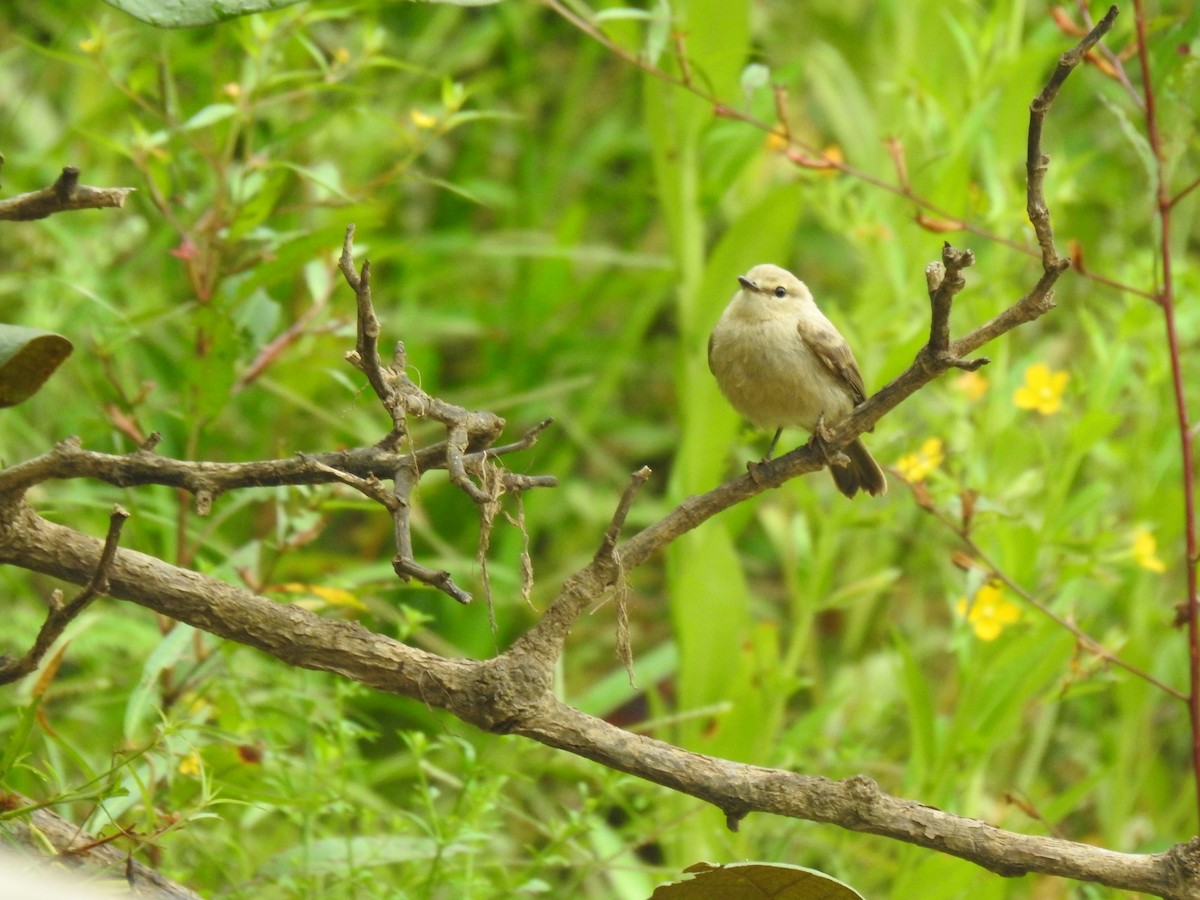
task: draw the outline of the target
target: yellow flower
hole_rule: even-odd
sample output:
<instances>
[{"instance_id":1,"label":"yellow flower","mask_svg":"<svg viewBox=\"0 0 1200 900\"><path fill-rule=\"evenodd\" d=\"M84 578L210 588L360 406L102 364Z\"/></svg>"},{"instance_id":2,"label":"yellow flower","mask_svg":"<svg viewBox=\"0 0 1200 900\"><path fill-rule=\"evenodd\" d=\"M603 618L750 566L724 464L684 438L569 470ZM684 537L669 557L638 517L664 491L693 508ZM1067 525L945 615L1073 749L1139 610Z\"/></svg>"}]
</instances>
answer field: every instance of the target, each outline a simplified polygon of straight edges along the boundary
<instances>
[{"instance_id":1,"label":"yellow flower","mask_svg":"<svg viewBox=\"0 0 1200 900\"><path fill-rule=\"evenodd\" d=\"M182 758L178 766L178 771L185 776L195 777L200 775L201 771L201 759L197 752L193 751Z\"/></svg>"},{"instance_id":2,"label":"yellow flower","mask_svg":"<svg viewBox=\"0 0 1200 900\"><path fill-rule=\"evenodd\" d=\"M994 582L982 586L976 593L970 603L965 598L960 598L956 605L956 612L970 623L977 637L984 641L991 641L997 638L1005 626L1016 622L1019 618L1019 609L1016 604L1004 597L999 584Z\"/></svg>"},{"instance_id":3,"label":"yellow flower","mask_svg":"<svg viewBox=\"0 0 1200 900\"><path fill-rule=\"evenodd\" d=\"M914 483L922 481L941 465L945 458L943 443L939 437L931 437L925 440L917 452L905 454L898 461L896 466L900 474L906 481Z\"/></svg>"},{"instance_id":4,"label":"yellow flower","mask_svg":"<svg viewBox=\"0 0 1200 900\"><path fill-rule=\"evenodd\" d=\"M767 136L765 143L768 150L778 152L785 150L789 145L789 141L782 125L775 127Z\"/></svg>"},{"instance_id":5,"label":"yellow flower","mask_svg":"<svg viewBox=\"0 0 1200 900\"><path fill-rule=\"evenodd\" d=\"M1134 533L1132 543L1132 554L1136 564L1150 571L1160 573L1165 572L1166 568L1165 564L1157 555L1157 543L1154 535L1144 528L1139 528Z\"/></svg>"},{"instance_id":6,"label":"yellow flower","mask_svg":"<svg viewBox=\"0 0 1200 900\"><path fill-rule=\"evenodd\" d=\"M1014 402L1019 408L1035 410L1042 415L1050 415L1058 411L1061 406L1062 399L1069 376L1068 372L1051 370L1045 363L1035 363L1025 371L1025 384L1014 393Z\"/></svg>"},{"instance_id":7,"label":"yellow flower","mask_svg":"<svg viewBox=\"0 0 1200 900\"><path fill-rule=\"evenodd\" d=\"M80 50L87 54L93 54L100 50L102 43L100 39L95 37L91 37L80 41L78 45Z\"/></svg>"},{"instance_id":8,"label":"yellow flower","mask_svg":"<svg viewBox=\"0 0 1200 900\"><path fill-rule=\"evenodd\" d=\"M965 395L969 400L974 401L981 399L988 390L989 384L987 378L977 371L968 371L962 373L954 382L955 387Z\"/></svg>"},{"instance_id":9,"label":"yellow flower","mask_svg":"<svg viewBox=\"0 0 1200 900\"><path fill-rule=\"evenodd\" d=\"M413 124L419 128L428 129L434 128L437 124L436 118L420 110L413 108L410 113L410 117Z\"/></svg>"}]
</instances>

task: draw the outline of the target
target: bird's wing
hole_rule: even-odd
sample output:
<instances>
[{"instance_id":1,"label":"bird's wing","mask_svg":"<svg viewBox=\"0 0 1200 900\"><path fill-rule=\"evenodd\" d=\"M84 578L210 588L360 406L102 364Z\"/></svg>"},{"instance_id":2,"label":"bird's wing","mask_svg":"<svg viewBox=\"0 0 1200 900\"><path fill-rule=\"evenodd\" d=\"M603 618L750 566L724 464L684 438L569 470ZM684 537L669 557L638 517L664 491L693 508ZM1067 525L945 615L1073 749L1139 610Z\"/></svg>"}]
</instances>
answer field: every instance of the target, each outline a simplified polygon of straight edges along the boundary
<instances>
[{"instance_id":1,"label":"bird's wing","mask_svg":"<svg viewBox=\"0 0 1200 900\"><path fill-rule=\"evenodd\" d=\"M866 400L865 384L850 347L843 337L828 322L815 322L808 318L801 318L797 324L797 331L801 339L834 376L848 388L856 405Z\"/></svg>"}]
</instances>

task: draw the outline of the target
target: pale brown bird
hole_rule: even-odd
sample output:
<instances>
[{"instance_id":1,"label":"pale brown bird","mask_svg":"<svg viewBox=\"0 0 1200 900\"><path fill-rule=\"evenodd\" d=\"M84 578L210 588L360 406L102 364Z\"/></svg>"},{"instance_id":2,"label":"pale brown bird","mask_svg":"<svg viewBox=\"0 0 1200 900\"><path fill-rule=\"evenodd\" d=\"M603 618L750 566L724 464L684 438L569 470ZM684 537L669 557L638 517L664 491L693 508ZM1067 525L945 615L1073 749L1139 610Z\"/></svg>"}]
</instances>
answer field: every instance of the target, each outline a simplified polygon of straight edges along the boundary
<instances>
[{"instance_id":1,"label":"pale brown bird","mask_svg":"<svg viewBox=\"0 0 1200 900\"><path fill-rule=\"evenodd\" d=\"M863 379L848 343L817 307L807 286L788 271L772 264L761 264L737 279L740 286L715 326L708 344L708 363L723 394L740 414L759 427L776 430L765 459L769 458L784 427L799 426L813 433L821 422L836 423L866 398ZM883 472L859 438L843 449L850 465L830 465L837 488L849 498L861 489L872 495L884 495L888 486Z\"/></svg>"}]
</instances>

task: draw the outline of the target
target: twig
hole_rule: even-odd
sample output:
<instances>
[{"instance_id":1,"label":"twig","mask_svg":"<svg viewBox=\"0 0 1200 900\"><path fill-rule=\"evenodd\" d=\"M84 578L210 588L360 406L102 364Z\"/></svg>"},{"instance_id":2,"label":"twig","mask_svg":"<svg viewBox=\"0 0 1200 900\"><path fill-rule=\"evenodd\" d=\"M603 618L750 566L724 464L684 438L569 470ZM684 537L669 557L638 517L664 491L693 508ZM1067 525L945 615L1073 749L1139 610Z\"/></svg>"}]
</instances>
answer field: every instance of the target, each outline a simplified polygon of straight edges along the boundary
<instances>
[{"instance_id":1,"label":"twig","mask_svg":"<svg viewBox=\"0 0 1200 900\"><path fill-rule=\"evenodd\" d=\"M226 463L180 460L153 454L151 444L127 454L110 454L83 449L77 438L69 438L38 457L0 469L0 493L19 494L37 484L56 479L93 478L116 486L166 485L215 498L226 492L244 488L320 484L340 481L331 471L387 480L400 467L414 468L420 472L445 468L445 447L441 442L406 454L376 447L298 455L292 458ZM526 449L533 441L521 441L464 455L464 465ZM511 490L556 486L558 480L551 476L513 476Z\"/></svg>"},{"instance_id":2,"label":"twig","mask_svg":"<svg viewBox=\"0 0 1200 900\"><path fill-rule=\"evenodd\" d=\"M392 418L395 432L403 436L407 431L406 419L407 411L402 395L396 390L394 382L395 370L385 372L378 350L380 323L375 313L371 297L369 261L364 261L360 271L355 271L353 257L353 245L354 225L349 225L346 231L339 267L345 279L356 295L357 312L356 349L347 354L348 361L363 372L375 393ZM399 347L397 353L404 353Z\"/></svg>"},{"instance_id":3,"label":"twig","mask_svg":"<svg viewBox=\"0 0 1200 900\"><path fill-rule=\"evenodd\" d=\"M615 549L622 529L638 493L652 473L648 466L644 466L632 473L607 529L600 547L595 555L596 561L616 561Z\"/></svg>"},{"instance_id":4,"label":"twig","mask_svg":"<svg viewBox=\"0 0 1200 900\"><path fill-rule=\"evenodd\" d=\"M391 365L384 367L377 348L381 329L371 297L369 260L356 271L353 259L353 225L347 228L338 265L357 299L357 337L355 349L347 354L348 361L363 371L392 420L393 428L375 449L391 451L408 432L407 415L436 420L446 428L446 440L438 446L441 465L447 470L451 483L468 496L480 511L482 527L479 549L485 590L489 581L484 555L497 509L497 492L555 485L557 480L546 476L519 476L494 472L489 460L507 451L529 447L551 420L546 420L529 430L518 442L503 448L491 448L505 427L505 419L489 412L468 410L429 395L408 377L404 343L397 342ZM416 562L412 550L408 507L410 495L423 469L409 460L395 468L396 505L390 507L396 523L397 553L392 566L402 579L414 578L438 588L463 603L469 603L472 595L456 585L448 572L428 568ZM484 486L477 485L469 475L473 471Z\"/></svg>"},{"instance_id":5,"label":"twig","mask_svg":"<svg viewBox=\"0 0 1200 900\"><path fill-rule=\"evenodd\" d=\"M69 623L82 613L95 598L109 591L108 573L116 553L121 531L129 513L118 505L112 508L107 535L93 574L84 589L66 605L62 605L61 592L55 591L49 599L49 612L35 639L33 646L19 660L0 656L0 684L6 684L23 677L36 669L44 655L63 632Z\"/></svg>"},{"instance_id":6,"label":"twig","mask_svg":"<svg viewBox=\"0 0 1200 900\"><path fill-rule=\"evenodd\" d=\"M1120 57L1106 45L1100 43L1088 56L1088 60L1107 74L1111 75L1123 88L1139 110L1144 111L1144 100L1130 80ZM1086 0L1077 0L1077 7L1087 30L1093 28L1093 20ZM1112 73L1110 73L1095 60L1097 52Z\"/></svg>"},{"instance_id":7,"label":"twig","mask_svg":"<svg viewBox=\"0 0 1200 900\"><path fill-rule=\"evenodd\" d=\"M71 166L64 167L58 179L50 187L0 200L0 220L19 221L38 220L60 212L88 209L113 208L122 208L128 196L136 188L100 188L79 184L80 169Z\"/></svg>"},{"instance_id":8,"label":"twig","mask_svg":"<svg viewBox=\"0 0 1200 900\"><path fill-rule=\"evenodd\" d=\"M456 585L449 572L430 569L417 563L414 558L411 539L410 496L419 476L408 468L402 468L394 474L395 489L390 491L374 476L363 478L330 467L309 456L307 461L317 470L325 473L335 480L353 488L386 508L393 517L396 553L392 561L394 571L405 581L414 578L445 593L462 604L471 603L471 595Z\"/></svg>"},{"instance_id":9,"label":"twig","mask_svg":"<svg viewBox=\"0 0 1200 900\"><path fill-rule=\"evenodd\" d=\"M1170 200L1169 206L1173 208L1178 203L1184 199L1192 192L1200 187L1200 178L1197 178L1176 193Z\"/></svg>"},{"instance_id":10,"label":"twig","mask_svg":"<svg viewBox=\"0 0 1200 900\"><path fill-rule=\"evenodd\" d=\"M966 286L962 271L975 263L974 254L970 250L958 251L948 243L944 243L941 261L932 263L926 267L926 276L931 305L931 317L930 336L926 349L928 353L950 367L973 371L990 362L986 357L973 360L962 359L950 351L950 316L953 298Z\"/></svg>"},{"instance_id":11,"label":"twig","mask_svg":"<svg viewBox=\"0 0 1200 900\"><path fill-rule=\"evenodd\" d=\"M448 571L429 568L416 562L411 537L411 496L420 474L409 467L401 467L393 474L394 486L393 506L388 507L392 510L394 524L396 553L392 561L393 569L401 579L406 581L412 578L436 588L462 604L469 604L472 599L470 593L457 586Z\"/></svg>"},{"instance_id":12,"label":"twig","mask_svg":"<svg viewBox=\"0 0 1200 900\"><path fill-rule=\"evenodd\" d=\"M1062 55L1052 76L1031 104L1027 144L1027 212L1035 230L1041 251L1044 270L1048 272L1057 267L1065 269L1070 263L1059 259L1054 244L1049 212L1045 203L1043 183L1050 158L1041 152L1041 137L1044 118L1065 80L1084 57L1112 27L1118 14L1115 4L1087 35L1074 47Z\"/></svg>"},{"instance_id":13,"label":"twig","mask_svg":"<svg viewBox=\"0 0 1200 900\"><path fill-rule=\"evenodd\" d=\"M611 569L611 582L615 591L617 627L616 634L616 652L626 671L631 687L636 687L633 663L633 655L628 614L628 591L625 579L625 573L620 554L615 549L622 529L638 493L651 475L651 469L646 465L631 474L630 480L620 500L594 559L595 567L601 571Z\"/></svg>"}]
</instances>

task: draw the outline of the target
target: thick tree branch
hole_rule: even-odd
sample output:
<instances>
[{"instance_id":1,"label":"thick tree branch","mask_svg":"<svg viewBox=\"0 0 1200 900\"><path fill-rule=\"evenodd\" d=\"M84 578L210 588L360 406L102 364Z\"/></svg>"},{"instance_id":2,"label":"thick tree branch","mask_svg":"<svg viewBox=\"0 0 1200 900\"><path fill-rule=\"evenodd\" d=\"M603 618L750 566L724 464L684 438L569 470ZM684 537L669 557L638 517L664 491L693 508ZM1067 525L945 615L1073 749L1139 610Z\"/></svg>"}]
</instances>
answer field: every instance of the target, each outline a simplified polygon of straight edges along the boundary
<instances>
[{"instance_id":1,"label":"thick tree branch","mask_svg":"<svg viewBox=\"0 0 1200 900\"><path fill-rule=\"evenodd\" d=\"M1200 898L1200 837L1159 854L1125 854L1062 839L1009 832L977 820L956 816L930 806L884 794L870 778L860 775L839 781L737 763L686 751L666 743L631 733L555 701L514 731L537 740L705 800L723 810L732 827L751 810L838 825L849 830L885 836L963 858L1009 878L1033 872L1057 875L1170 898Z\"/></svg>"},{"instance_id":2,"label":"thick tree branch","mask_svg":"<svg viewBox=\"0 0 1200 900\"><path fill-rule=\"evenodd\" d=\"M885 794L865 776L836 781L712 758L626 731L560 703L552 694L552 665L534 652L510 653L488 661L450 660L406 645L351 622L324 619L301 608L279 604L204 575L173 567L137 551L118 550L109 571L110 593L206 631L263 650L292 665L335 673L385 691L404 695L447 710L467 722L493 732L519 734L702 799L722 809L733 824L750 812L765 812L837 824L848 829L886 836L956 855L1008 876L1037 871L1173 898L1200 898L1200 843L1190 842L1156 855L1123 854L1060 839L1021 835ZM21 503L0 507L0 563L19 562L22 566L79 584L90 579L103 546L99 541L43 519ZM576 581L583 593L593 589L584 575Z\"/></svg>"}]
</instances>

